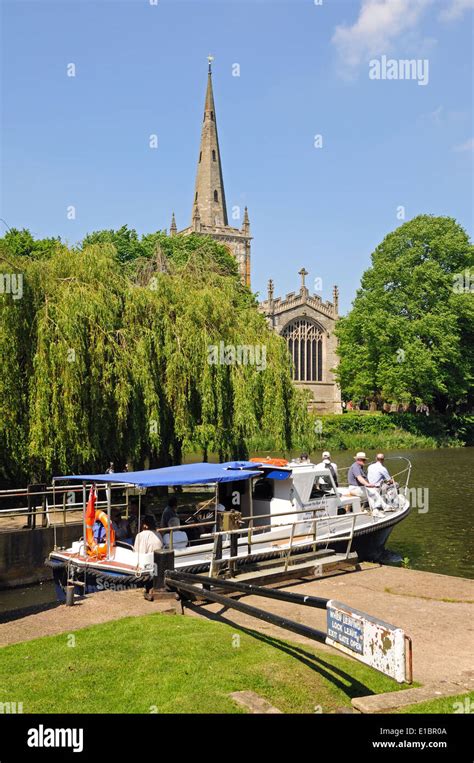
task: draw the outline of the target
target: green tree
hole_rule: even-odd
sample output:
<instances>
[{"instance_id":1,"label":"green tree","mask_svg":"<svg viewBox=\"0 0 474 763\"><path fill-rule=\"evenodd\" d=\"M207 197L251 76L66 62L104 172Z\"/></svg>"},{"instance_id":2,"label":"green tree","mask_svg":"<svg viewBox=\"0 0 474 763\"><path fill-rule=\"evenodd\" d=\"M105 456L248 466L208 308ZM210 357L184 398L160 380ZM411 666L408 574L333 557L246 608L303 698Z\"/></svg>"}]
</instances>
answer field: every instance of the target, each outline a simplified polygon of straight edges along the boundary
<instances>
[{"instance_id":1,"label":"green tree","mask_svg":"<svg viewBox=\"0 0 474 763\"><path fill-rule=\"evenodd\" d=\"M339 321L336 332L339 340L340 363L337 374L346 398L361 399L382 403L429 404L440 412L470 402L469 397L472 387L474 363L474 311L470 277L473 260L473 248L464 230L451 218L422 215L406 223L387 236L372 254L372 266L365 272L350 313Z\"/></svg>"},{"instance_id":2,"label":"green tree","mask_svg":"<svg viewBox=\"0 0 474 763\"><path fill-rule=\"evenodd\" d=\"M51 256L61 244L60 238L34 239L30 231L26 229L19 230L14 228L8 230L0 241L0 250L4 255L27 256L40 259Z\"/></svg>"},{"instance_id":3,"label":"green tree","mask_svg":"<svg viewBox=\"0 0 474 763\"><path fill-rule=\"evenodd\" d=\"M115 249L118 260L123 263L131 261L141 257L151 256L154 250L142 242L134 229L129 229L126 224L116 231L112 229L96 231L86 235L82 242L82 248L86 249L91 246L97 244L111 244ZM151 237L148 237L149 242Z\"/></svg>"},{"instance_id":4,"label":"green tree","mask_svg":"<svg viewBox=\"0 0 474 763\"><path fill-rule=\"evenodd\" d=\"M306 407L292 384L286 343L268 328L251 292L240 284L234 262L226 249L209 238L197 236L163 238L159 233L152 253L121 261L114 242L93 243L73 250L58 244L54 255L42 260L21 253L2 255L9 271L21 274L24 282L23 297L15 301L9 293L0 294L0 472L5 482L17 482L31 477L48 479L58 473L102 470L111 458L119 467L131 460L135 467L178 463L185 452L216 453L223 457L245 457L250 439L264 431L279 449L288 449L309 425ZM261 353L255 362L213 362L221 347L246 347Z\"/></svg>"},{"instance_id":5,"label":"green tree","mask_svg":"<svg viewBox=\"0 0 474 763\"><path fill-rule=\"evenodd\" d=\"M147 261L153 259L159 254L173 261L177 264L184 264L197 251L202 258L206 253L220 268L223 273L237 275L238 271L235 259L224 245L218 243L210 237L192 234L187 236L175 236L171 237L162 231L146 234L140 237L134 229L129 229L126 225L117 230L105 230L95 231L86 235L79 247L83 249L96 244L109 244L113 246L119 261L132 267L139 267L142 261Z\"/></svg>"}]
</instances>

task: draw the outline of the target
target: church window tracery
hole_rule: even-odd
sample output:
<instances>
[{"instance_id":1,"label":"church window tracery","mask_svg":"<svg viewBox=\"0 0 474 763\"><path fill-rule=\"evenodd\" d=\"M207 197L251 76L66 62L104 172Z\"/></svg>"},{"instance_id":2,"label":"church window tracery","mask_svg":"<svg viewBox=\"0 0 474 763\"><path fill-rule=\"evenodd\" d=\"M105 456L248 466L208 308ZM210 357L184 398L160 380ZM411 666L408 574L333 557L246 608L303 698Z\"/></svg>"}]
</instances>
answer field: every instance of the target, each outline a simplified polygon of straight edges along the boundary
<instances>
[{"instance_id":1,"label":"church window tracery","mask_svg":"<svg viewBox=\"0 0 474 763\"><path fill-rule=\"evenodd\" d=\"M294 319L283 329L282 336L286 339L293 364L293 377L295 381L310 382L322 381L323 375L323 330L313 321L306 319Z\"/></svg>"}]
</instances>

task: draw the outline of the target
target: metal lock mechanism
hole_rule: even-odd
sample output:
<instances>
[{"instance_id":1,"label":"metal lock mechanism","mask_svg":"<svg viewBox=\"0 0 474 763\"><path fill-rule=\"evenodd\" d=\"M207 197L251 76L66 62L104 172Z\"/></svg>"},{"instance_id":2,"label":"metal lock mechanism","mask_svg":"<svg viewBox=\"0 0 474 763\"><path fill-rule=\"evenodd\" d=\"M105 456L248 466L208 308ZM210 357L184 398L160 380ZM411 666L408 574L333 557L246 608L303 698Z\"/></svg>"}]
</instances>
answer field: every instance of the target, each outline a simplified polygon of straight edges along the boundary
<instances>
[{"instance_id":1,"label":"metal lock mechanism","mask_svg":"<svg viewBox=\"0 0 474 763\"><path fill-rule=\"evenodd\" d=\"M225 511L220 513L221 523L221 530L226 532L238 529L241 525L242 521L242 516L241 512L234 510L229 511Z\"/></svg>"}]
</instances>

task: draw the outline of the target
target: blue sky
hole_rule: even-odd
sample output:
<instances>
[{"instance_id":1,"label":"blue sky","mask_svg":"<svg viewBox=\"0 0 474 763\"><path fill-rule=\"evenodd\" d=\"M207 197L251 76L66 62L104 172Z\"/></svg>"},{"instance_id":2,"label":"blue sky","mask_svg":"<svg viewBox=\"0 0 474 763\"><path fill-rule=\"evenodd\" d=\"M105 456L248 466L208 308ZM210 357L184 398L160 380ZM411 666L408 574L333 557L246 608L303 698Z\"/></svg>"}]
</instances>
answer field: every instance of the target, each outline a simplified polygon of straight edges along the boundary
<instances>
[{"instance_id":1,"label":"blue sky","mask_svg":"<svg viewBox=\"0 0 474 763\"><path fill-rule=\"evenodd\" d=\"M325 0L318 6L313 0L220 2L151 0L63 0L59 2L2 0L2 192L0 215L12 227L28 227L36 237L59 235L72 244L92 230L130 225L142 233L169 227L172 209L180 229L190 222L209 52L214 55L214 91L228 208L248 205L253 237L252 288L265 294L268 277L274 278L276 296L297 289L302 264L309 270L308 286L322 278L324 299L330 298L333 283L339 283L342 311L348 310L374 247L401 222L399 207L404 207L406 221L420 213L453 216L472 234L472 10L473 0ZM382 57L428 59L429 79L424 87L415 80L370 80L368 61ZM148 147L151 134L158 135L158 149ZM76 77L66 76L69 63L76 64ZM76 220L66 218L69 205L76 208ZM322 135L322 148L314 148L314 135ZM240 76L233 76L233 64L240 65Z\"/></svg>"}]
</instances>

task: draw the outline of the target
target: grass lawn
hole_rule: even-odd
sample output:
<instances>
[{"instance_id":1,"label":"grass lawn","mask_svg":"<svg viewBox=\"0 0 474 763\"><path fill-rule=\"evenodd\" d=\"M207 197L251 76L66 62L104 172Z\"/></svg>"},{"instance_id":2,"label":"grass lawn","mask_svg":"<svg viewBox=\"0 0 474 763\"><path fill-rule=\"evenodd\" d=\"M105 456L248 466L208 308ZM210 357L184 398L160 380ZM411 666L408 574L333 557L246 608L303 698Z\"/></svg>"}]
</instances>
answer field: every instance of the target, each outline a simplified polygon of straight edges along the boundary
<instances>
[{"instance_id":1,"label":"grass lawn","mask_svg":"<svg viewBox=\"0 0 474 763\"><path fill-rule=\"evenodd\" d=\"M245 712L228 697L232 691L252 690L285 712L329 713L342 706L349 706L352 697L406 688L363 664L309 647L275 639L252 631L238 630L226 624L179 616L155 614L114 621L80 630L73 633L47 637L2 648L0 652L0 702L23 702L23 713L69 713L73 712L110 713L232 713Z\"/></svg>"},{"instance_id":2,"label":"grass lawn","mask_svg":"<svg viewBox=\"0 0 474 763\"><path fill-rule=\"evenodd\" d=\"M474 713L474 692L453 696L440 698L413 705L397 710L396 713L421 714L435 714Z\"/></svg>"}]
</instances>

